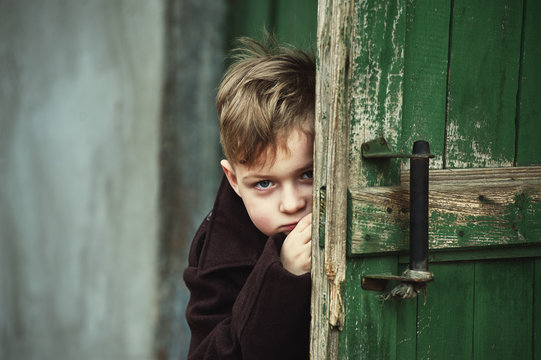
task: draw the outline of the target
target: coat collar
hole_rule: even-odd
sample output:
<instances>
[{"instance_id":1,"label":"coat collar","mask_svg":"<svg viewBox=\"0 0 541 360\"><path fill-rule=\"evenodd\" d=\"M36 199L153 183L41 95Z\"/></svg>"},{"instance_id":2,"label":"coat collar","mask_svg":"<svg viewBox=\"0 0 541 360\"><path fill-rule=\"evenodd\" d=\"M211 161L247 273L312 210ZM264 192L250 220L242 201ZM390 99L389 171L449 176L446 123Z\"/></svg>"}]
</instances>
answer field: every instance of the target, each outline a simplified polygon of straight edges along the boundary
<instances>
[{"instance_id":1,"label":"coat collar","mask_svg":"<svg viewBox=\"0 0 541 360\"><path fill-rule=\"evenodd\" d=\"M267 236L260 232L253 224L240 197L234 191L224 175L223 177L218 192L205 236L205 240L200 257L199 265L202 272L210 272L222 268L234 266L254 266L261 253L266 242Z\"/></svg>"}]
</instances>

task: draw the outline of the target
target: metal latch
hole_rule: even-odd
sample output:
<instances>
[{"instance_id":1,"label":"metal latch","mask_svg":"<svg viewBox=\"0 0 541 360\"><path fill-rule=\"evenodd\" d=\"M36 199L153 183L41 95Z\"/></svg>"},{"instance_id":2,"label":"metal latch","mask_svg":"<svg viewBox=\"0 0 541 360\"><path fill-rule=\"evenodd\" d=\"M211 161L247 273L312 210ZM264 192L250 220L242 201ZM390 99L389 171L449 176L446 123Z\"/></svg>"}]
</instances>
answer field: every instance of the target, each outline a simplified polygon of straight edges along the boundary
<instances>
[{"instance_id":1,"label":"metal latch","mask_svg":"<svg viewBox=\"0 0 541 360\"><path fill-rule=\"evenodd\" d=\"M386 289L388 281L397 280L402 282L388 293L385 298L399 297L406 299L415 297L420 291L425 289L428 282L433 281L433 275L428 269L428 215L429 159L435 156L430 153L429 142L422 140L416 141L413 146L412 154L403 154L390 152L386 140L382 138L362 144L362 155L365 159L410 158L410 228L409 251L410 261L408 269L401 275L382 274L376 275L362 275L361 284L362 288L366 290L382 291Z\"/></svg>"}]
</instances>

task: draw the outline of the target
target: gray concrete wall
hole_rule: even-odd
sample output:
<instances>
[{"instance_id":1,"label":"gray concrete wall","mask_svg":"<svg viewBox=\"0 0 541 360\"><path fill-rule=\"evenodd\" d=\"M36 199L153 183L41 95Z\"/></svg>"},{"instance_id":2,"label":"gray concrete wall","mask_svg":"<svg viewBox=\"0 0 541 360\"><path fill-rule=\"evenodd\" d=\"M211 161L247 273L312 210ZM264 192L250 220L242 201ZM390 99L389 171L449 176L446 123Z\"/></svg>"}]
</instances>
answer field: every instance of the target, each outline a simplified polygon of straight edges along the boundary
<instances>
[{"instance_id":1,"label":"gray concrete wall","mask_svg":"<svg viewBox=\"0 0 541 360\"><path fill-rule=\"evenodd\" d=\"M152 359L154 328L157 312L158 193L159 185L159 120L160 116L163 60L163 5L161 0L26 1L2 0L0 7L0 359Z\"/></svg>"}]
</instances>

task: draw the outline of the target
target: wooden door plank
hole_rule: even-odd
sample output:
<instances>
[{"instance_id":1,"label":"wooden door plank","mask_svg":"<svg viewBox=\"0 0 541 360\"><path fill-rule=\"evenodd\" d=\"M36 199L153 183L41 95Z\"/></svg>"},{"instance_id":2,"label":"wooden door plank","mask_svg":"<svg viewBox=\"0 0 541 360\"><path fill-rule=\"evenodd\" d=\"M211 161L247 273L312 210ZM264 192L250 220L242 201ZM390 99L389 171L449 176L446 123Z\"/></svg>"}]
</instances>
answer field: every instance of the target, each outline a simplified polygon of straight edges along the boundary
<instances>
[{"instance_id":1,"label":"wooden door plank","mask_svg":"<svg viewBox=\"0 0 541 360\"><path fill-rule=\"evenodd\" d=\"M397 256L386 256L386 257L355 259L348 262L345 291L345 300L347 304L345 317L346 321L340 339L338 359L344 360L351 359L394 359L396 355L396 308L397 302L391 301L382 301L380 293L361 289L361 275L388 273L397 273Z\"/></svg>"},{"instance_id":2,"label":"wooden door plank","mask_svg":"<svg viewBox=\"0 0 541 360\"><path fill-rule=\"evenodd\" d=\"M541 13L541 2L537 0L525 0L524 5L524 18L523 43L520 84L518 120L517 153L516 165L537 165L541 164L541 142L539 138L541 134L541 111L539 107L539 96L541 93L541 66L538 65L541 58L541 23L538 19L538 14Z\"/></svg>"},{"instance_id":3,"label":"wooden door plank","mask_svg":"<svg viewBox=\"0 0 541 360\"><path fill-rule=\"evenodd\" d=\"M401 136L401 150L405 153L411 153L413 143L420 139L428 141L435 158L430 161L430 169L443 168L443 162L445 131L447 77L449 43L449 28L451 4L451 0L422 0L407 2L405 45L403 96L403 114ZM409 168L409 162L405 161L402 167Z\"/></svg>"},{"instance_id":4,"label":"wooden door plank","mask_svg":"<svg viewBox=\"0 0 541 360\"><path fill-rule=\"evenodd\" d=\"M350 124L348 170L348 177L335 180L344 182L348 181L348 187L398 184L399 178L400 160L393 160L382 166L376 166L362 161L361 150L362 143L378 137L384 137L392 148L398 148L402 114L402 88L405 24L405 1L356 0L351 2L353 6L352 24L347 39L351 45L346 64L348 82L344 85L348 92L347 105ZM344 329L340 334L338 359L394 359L396 355L396 304L392 302L382 302L377 293L361 290L360 279L362 274L386 272L397 272L397 256L389 256L381 258L349 259L344 294L345 315ZM327 205L330 197L327 187ZM328 208L327 219L331 213Z\"/></svg>"},{"instance_id":5,"label":"wooden door plank","mask_svg":"<svg viewBox=\"0 0 541 360\"><path fill-rule=\"evenodd\" d=\"M466 359L471 357L472 350L474 305L474 264L470 262L458 263L438 263L430 265L430 269L434 274L435 281L427 284L426 302L422 295L417 298L418 304L418 321L417 332L418 336L417 349L417 359Z\"/></svg>"},{"instance_id":6,"label":"wooden door plank","mask_svg":"<svg viewBox=\"0 0 541 360\"><path fill-rule=\"evenodd\" d=\"M533 359L541 359L541 257L539 257L534 260L535 261L534 265L533 286L534 290L533 321L533 335L532 339L533 347Z\"/></svg>"},{"instance_id":7,"label":"wooden door plank","mask_svg":"<svg viewBox=\"0 0 541 360\"><path fill-rule=\"evenodd\" d=\"M481 1L455 0L452 18L452 30L449 74L446 167L452 168L513 166L514 158L516 101L518 83L522 9L522 0L487 0Z\"/></svg>"},{"instance_id":8,"label":"wooden door plank","mask_svg":"<svg viewBox=\"0 0 541 360\"><path fill-rule=\"evenodd\" d=\"M370 0L364 1L356 0L352 27L350 60L351 65L350 78L347 85L350 93L348 100L351 120L349 160L349 187L397 184L400 165L399 159L393 159L382 165L363 161L361 151L362 143L381 137L385 138L392 149L398 149L402 117L402 82L404 71L405 1L379 0Z\"/></svg>"},{"instance_id":9,"label":"wooden door plank","mask_svg":"<svg viewBox=\"0 0 541 360\"><path fill-rule=\"evenodd\" d=\"M474 340L473 359L532 359L532 323L533 296L533 259L522 260L510 260L479 262L475 266Z\"/></svg>"},{"instance_id":10,"label":"wooden door plank","mask_svg":"<svg viewBox=\"0 0 541 360\"><path fill-rule=\"evenodd\" d=\"M406 300L392 300L397 302L397 315L396 324L397 322L396 348L397 360L407 360L416 359L417 355L417 322L418 302L418 298ZM396 274L402 274L408 266L401 263L399 267L399 272ZM397 284L393 284L390 286L394 286Z\"/></svg>"},{"instance_id":11,"label":"wooden door plank","mask_svg":"<svg viewBox=\"0 0 541 360\"><path fill-rule=\"evenodd\" d=\"M434 251L429 254L429 262L452 262L461 261L484 260L511 259L516 259L537 257L541 257L541 243L527 245L525 246L512 246L484 248L467 249L467 251L461 249L454 251ZM399 256L399 262L407 264L409 263L409 254L403 254Z\"/></svg>"}]
</instances>

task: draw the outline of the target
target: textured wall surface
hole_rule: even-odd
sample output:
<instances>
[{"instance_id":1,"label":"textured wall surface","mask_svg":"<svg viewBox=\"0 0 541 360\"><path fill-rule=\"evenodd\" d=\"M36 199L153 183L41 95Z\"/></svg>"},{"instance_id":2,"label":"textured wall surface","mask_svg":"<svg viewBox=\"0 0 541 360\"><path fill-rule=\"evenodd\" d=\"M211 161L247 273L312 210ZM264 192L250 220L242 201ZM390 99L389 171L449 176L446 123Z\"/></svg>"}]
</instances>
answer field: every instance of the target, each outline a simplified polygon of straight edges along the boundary
<instances>
[{"instance_id":1,"label":"textured wall surface","mask_svg":"<svg viewBox=\"0 0 541 360\"><path fill-rule=\"evenodd\" d=\"M0 203L0 359L148 359L152 357L155 321L157 312L157 271L159 160L159 137L163 55L163 1L106 0L82 1L57 0L48 2L7 0L0 2Z\"/></svg>"}]
</instances>

